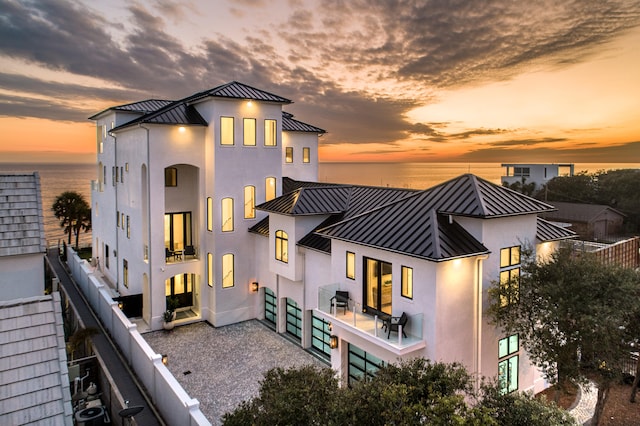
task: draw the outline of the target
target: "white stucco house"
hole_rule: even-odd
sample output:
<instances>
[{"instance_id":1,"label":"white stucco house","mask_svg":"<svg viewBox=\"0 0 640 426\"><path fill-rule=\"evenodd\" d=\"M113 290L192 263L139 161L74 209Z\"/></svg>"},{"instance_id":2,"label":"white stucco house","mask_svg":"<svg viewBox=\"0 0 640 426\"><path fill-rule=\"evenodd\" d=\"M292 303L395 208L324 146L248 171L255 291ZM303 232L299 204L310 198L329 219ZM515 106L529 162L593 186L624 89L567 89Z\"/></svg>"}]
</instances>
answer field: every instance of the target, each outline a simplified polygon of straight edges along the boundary
<instances>
[{"instance_id":1,"label":"white stucco house","mask_svg":"<svg viewBox=\"0 0 640 426\"><path fill-rule=\"evenodd\" d=\"M534 183L537 191L549 181L556 177L569 176L574 176L574 164L570 163L556 163L546 164L524 163L504 163L500 165L504 168L504 173L501 179L502 184L511 185L517 182L529 184Z\"/></svg>"},{"instance_id":2,"label":"white stucco house","mask_svg":"<svg viewBox=\"0 0 640 426\"><path fill-rule=\"evenodd\" d=\"M109 108L90 118L96 121L99 177L92 190L93 256L114 292L154 330L162 327L161 316L170 301L178 305L178 324L208 320L214 327L257 318L327 360L345 383L376 371L380 364L418 356L440 361L459 361L482 376L500 376L506 390L541 390L546 384L527 359L516 336L504 336L484 318L490 282L519 274L521 245L530 244L541 256L574 234L537 217L552 206L467 174L425 191L317 183L318 139L325 130L299 121L282 109L290 100L234 81L178 101L150 100ZM346 303L335 306L336 292L346 297ZM403 317L401 324L384 325L393 317Z\"/></svg>"}]
</instances>

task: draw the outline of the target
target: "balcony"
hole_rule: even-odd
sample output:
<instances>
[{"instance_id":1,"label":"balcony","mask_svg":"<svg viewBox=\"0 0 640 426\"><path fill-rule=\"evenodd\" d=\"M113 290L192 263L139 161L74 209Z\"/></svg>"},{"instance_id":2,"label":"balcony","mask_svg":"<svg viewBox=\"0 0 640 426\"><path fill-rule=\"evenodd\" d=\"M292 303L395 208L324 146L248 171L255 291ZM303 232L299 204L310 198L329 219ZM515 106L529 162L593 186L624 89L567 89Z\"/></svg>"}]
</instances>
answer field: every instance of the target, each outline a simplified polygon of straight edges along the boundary
<instances>
[{"instance_id":1,"label":"balcony","mask_svg":"<svg viewBox=\"0 0 640 426\"><path fill-rule=\"evenodd\" d=\"M165 247L165 260L167 264L171 264L180 263L188 261L198 260L198 252L197 247L191 246L191 250L188 246L183 249L171 250Z\"/></svg>"},{"instance_id":2,"label":"balcony","mask_svg":"<svg viewBox=\"0 0 640 426\"><path fill-rule=\"evenodd\" d=\"M387 338L388 333L382 327L383 322L381 318L367 314L362 312L362 305L359 300L349 299L349 310L344 311L341 307L336 309L331 303L331 299L337 290L341 290L339 283L319 287L318 302L318 310L327 319L331 321L334 331L340 329L347 333L340 336L348 340L348 334L355 334L398 355L404 355L425 347L426 343L423 338L423 313L408 315L408 320L404 331L407 337L403 337L401 332L392 332L389 338ZM394 312L394 316L400 316L402 312Z\"/></svg>"}]
</instances>

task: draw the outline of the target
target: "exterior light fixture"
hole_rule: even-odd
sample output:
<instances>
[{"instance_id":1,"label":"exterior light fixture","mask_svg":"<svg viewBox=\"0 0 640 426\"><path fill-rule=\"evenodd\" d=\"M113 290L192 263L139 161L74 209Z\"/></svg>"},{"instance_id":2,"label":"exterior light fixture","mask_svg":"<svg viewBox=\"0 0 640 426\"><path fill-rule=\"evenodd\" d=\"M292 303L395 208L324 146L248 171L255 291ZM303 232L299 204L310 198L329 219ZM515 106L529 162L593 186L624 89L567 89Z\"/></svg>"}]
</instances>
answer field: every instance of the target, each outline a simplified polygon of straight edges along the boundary
<instances>
[{"instance_id":1,"label":"exterior light fixture","mask_svg":"<svg viewBox=\"0 0 640 426\"><path fill-rule=\"evenodd\" d=\"M338 346L338 336L334 335L332 335L330 336L329 345L331 349L336 349Z\"/></svg>"},{"instance_id":2,"label":"exterior light fixture","mask_svg":"<svg viewBox=\"0 0 640 426\"><path fill-rule=\"evenodd\" d=\"M167 354L163 354L162 357L162 364L166 366L167 364L168 366L168 356Z\"/></svg>"},{"instance_id":3,"label":"exterior light fixture","mask_svg":"<svg viewBox=\"0 0 640 426\"><path fill-rule=\"evenodd\" d=\"M332 331L333 327L331 322L328 322L328 330L331 331Z\"/></svg>"},{"instance_id":4,"label":"exterior light fixture","mask_svg":"<svg viewBox=\"0 0 640 426\"><path fill-rule=\"evenodd\" d=\"M187 129L183 126L180 126L178 130L179 130L180 133L184 133L186 130Z\"/></svg>"},{"instance_id":5,"label":"exterior light fixture","mask_svg":"<svg viewBox=\"0 0 640 426\"><path fill-rule=\"evenodd\" d=\"M252 101L250 100L247 101L247 106L250 107L252 106Z\"/></svg>"},{"instance_id":6,"label":"exterior light fixture","mask_svg":"<svg viewBox=\"0 0 640 426\"><path fill-rule=\"evenodd\" d=\"M123 302L121 301L119 302L118 303L118 307L121 311L123 308Z\"/></svg>"},{"instance_id":7,"label":"exterior light fixture","mask_svg":"<svg viewBox=\"0 0 640 426\"><path fill-rule=\"evenodd\" d=\"M259 288L259 283L257 282L252 282L250 286L251 292L258 292Z\"/></svg>"}]
</instances>

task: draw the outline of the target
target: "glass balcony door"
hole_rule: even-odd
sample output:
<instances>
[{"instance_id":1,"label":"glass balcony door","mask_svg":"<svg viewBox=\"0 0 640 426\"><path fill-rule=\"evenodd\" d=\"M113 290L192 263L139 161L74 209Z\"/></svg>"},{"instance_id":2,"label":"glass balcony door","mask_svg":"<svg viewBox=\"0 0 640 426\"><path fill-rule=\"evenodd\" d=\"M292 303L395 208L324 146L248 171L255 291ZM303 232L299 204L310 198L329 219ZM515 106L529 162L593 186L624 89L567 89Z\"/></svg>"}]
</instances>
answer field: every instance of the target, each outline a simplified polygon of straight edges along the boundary
<instances>
[{"instance_id":1,"label":"glass balcony door","mask_svg":"<svg viewBox=\"0 0 640 426\"><path fill-rule=\"evenodd\" d=\"M165 237L165 247L173 251L179 251L184 250L185 246L192 245L192 235L191 212L182 212L178 213L165 213L164 219Z\"/></svg>"},{"instance_id":2,"label":"glass balcony door","mask_svg":"<svg viewBox=\"0 0 640 426\"><path fill-rule=\"evenodd\" d=\"M369 258L364 258L364 264L365 271L364 278L364 298L366 311L372 314L380 313L392 315L392 265L386 262Z\"/></svg>"}]
</instances>

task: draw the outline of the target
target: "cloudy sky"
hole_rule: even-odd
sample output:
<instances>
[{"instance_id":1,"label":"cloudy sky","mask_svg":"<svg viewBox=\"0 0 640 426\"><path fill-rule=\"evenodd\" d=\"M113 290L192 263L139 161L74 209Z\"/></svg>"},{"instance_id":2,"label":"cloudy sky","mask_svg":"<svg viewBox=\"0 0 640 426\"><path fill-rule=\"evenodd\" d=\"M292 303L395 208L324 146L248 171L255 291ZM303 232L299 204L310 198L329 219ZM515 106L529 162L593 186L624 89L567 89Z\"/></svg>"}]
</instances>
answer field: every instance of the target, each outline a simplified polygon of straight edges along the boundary
<instances>
[{"instance_id":1,"label":"cloudy sky","mask_svg":"<svg viewBox=\"0 0 640 426\"><path fill-rule=\"evenodd\" d=\"M640 149L640 0L491 1L303 0L0 0L0 161L92 161L95 157L95 129L87 117L108 107L150 98L178 99L234 79L294 100L286 109L298 119L329 131L321 139L320 161L607 162L638 162Z\"/></svg>"}]
</instances>

